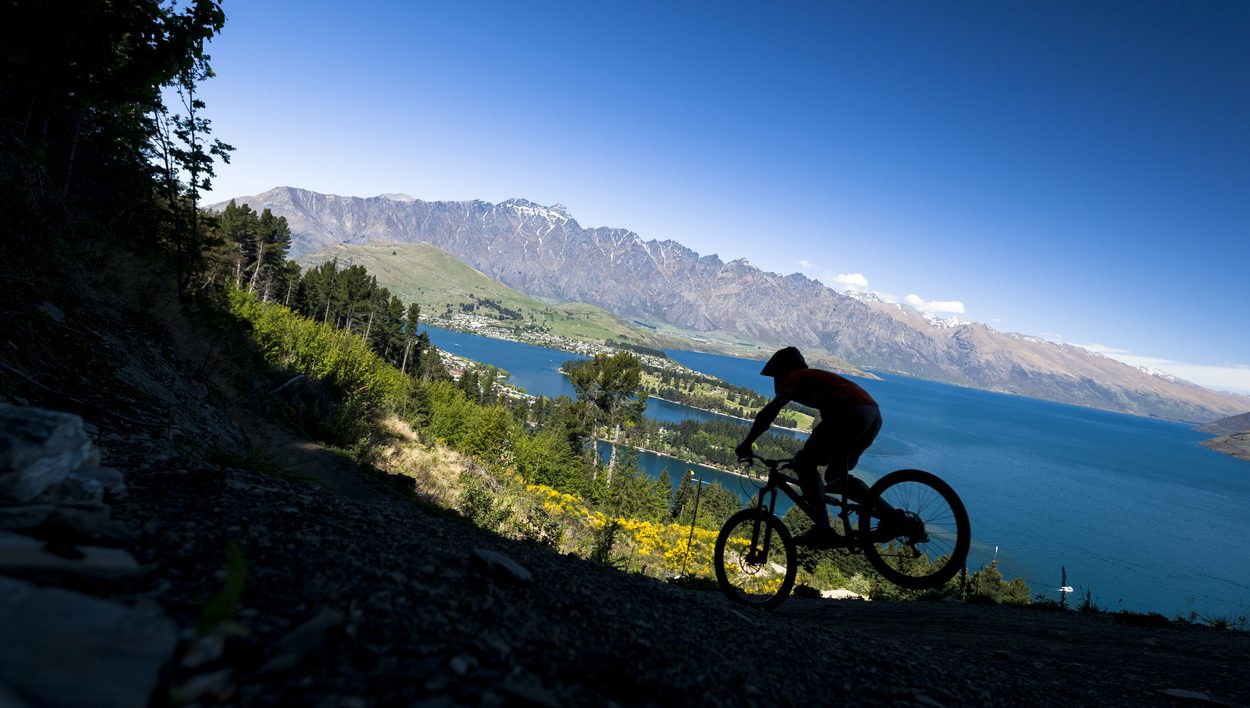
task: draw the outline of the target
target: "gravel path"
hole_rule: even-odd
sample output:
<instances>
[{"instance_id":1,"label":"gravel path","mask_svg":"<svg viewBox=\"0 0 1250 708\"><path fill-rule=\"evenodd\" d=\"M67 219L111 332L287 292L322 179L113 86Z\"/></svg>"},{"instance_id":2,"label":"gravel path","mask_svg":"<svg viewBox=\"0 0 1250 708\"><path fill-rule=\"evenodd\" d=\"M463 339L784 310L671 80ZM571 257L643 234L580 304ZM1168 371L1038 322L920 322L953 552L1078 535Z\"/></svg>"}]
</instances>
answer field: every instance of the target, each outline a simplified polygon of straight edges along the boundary
<instances>
[{"instance_id":1,"label":"gravel path","mask_svg":"<svg viewBox=\"0 0 1250 708\"><path fill-rule=\"evenodd\" d=\"M907 604L793 599L774 614L738 609L717 593L688 591L492 536L435 509L414 504L372 503L242 470L176 462L165 468L131 476L129 499L114 505L114 516L134 532L134 554L151 572L112 594L156 600L183 629L182 644L162 679L160 701L262 705L791 705L848 703L868 705L1178 705L1186 703L1250 705L1250 635L1193 626L1146 628L1118 624L1110 617L945 603ZM246 585L234 630L197 639L194 631L204 605L223 586L227 541L237 541L247 561Z\"/></svg>"}]
</instances>

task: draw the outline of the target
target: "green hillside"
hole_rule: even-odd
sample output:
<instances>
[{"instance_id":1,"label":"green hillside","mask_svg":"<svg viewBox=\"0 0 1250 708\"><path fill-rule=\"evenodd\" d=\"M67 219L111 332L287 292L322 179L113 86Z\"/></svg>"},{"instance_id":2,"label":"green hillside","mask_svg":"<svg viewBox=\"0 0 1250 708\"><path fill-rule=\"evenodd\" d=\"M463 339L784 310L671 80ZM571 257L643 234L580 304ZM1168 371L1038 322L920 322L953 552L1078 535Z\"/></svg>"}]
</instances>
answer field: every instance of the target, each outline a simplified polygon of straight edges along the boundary
<instances>
[{"instance_id":1,"label":"green hillside","mask_svg":"<svg viewBox=\"0 0 1250 708\"><path fill-rule=\"evenodd\" d=\"M631 325L594 306L577 303L551 305L525 295L496 282L442 250L428 244L342 244L299 258L300 266L309 267L337 258L340 266L361 265L377 278L378 282L403 300L420 304L425 317L438 323L453 324L458 317L464 322L469 317L520 335L549 335L585 341L602 342L608 339L623 340L647 346L667 346L670 342Z\"/></svg>"}]
</instances>

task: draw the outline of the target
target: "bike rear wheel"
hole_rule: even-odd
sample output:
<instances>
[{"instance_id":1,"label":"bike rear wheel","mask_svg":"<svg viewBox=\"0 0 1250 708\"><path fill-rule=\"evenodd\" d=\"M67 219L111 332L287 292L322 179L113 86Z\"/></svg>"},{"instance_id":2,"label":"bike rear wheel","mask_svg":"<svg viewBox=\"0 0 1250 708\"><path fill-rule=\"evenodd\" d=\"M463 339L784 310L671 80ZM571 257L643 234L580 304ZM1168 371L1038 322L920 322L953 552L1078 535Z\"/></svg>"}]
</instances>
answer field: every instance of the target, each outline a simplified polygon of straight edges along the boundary
<instances>
[{"instance_id":1,"label":"bike rear wheel","mask_svg":"<svg viewBox=\"0 0 1250 708\"><path fill-rule=\"evenodd\" d=\"M731 600L750 606L772 609L783 603L792 590L797 570L797 557L794 543L788 529L773 513L756 508L742 510L730 517L723 526L716 541L714 553L714 564L719 587Z\"/></svg>"},{"instance_id":2,"label":"bike rear wheel","mask_svg":"<svg viewBox=\"0 0 1250 708\"><path fill-rule=\"evenodd\" d=\"M908 512L908 522L897 530L881 528L881 520L874 515L860 514L860 532L867 560L886 579L903 588L920 590L937 588L955 576L965 563L971 540L970 523L965 507L952 488L937 476L925 471L908 469L895 471L881 478L871 489L873 497L896 509Z\"/></svg>"}]
</instances>

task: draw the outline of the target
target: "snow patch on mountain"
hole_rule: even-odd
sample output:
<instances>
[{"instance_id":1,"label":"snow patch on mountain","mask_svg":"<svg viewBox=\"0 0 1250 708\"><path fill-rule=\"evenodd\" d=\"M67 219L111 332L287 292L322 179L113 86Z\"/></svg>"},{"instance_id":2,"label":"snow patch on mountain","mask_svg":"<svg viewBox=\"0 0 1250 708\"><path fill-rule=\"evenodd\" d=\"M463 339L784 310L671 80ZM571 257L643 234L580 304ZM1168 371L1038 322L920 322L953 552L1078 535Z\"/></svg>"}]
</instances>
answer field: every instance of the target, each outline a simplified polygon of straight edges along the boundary
<instances>
[{"instance_id":1,"label":"snow patch on mountain","mask_svg":"<svg viewBox=\"0 0 1250 708\"><path fill-rule=\"evenodd\" d=\"M943 318L931 312L925 311L921 311L921 315L930 326L941 329L949 329L971 324L969 320L963 320L957 317Z\"/></svg>"},{"instance_id":2,"label":"snow patch on mountain","mask_svg":"<svg viewBox=\"0 0 1250 708\"><path fill-rule=\"evenodd\" d=\"M1148 367L1144 366L1138 366L1137 369L1147 374L1160 379L1174 383L1183 381L1182 379L1166 372Z\"/></svg>"},{"instance_id":3,"label":"snow patch on mountain","mask_svg":"<svg viewBox=\"0 0 1250 708\"><path fill-rule=\"evenodd\" d=\"M1054 346L1053 342L1034 336L1017 333L1007 333L1012 338L1018 341L1022 341L1040 345L1047 345Z\"/></svg>"},{"instance_id":4,"label":"snow patch on mountain","mask_svg":"<svg viewBox=\"0 0 1250 708\"><path fill-rule=\"evenodd\" d=\"M511 199L501 203L499 207L505 207L523 216L532 216L544 219L553 224L564 222L570 220L571 216L566 207L562 205L543 206L524 199Z\"/></svg>"},{"instance_id":5,"label":"snow patch on mountain","mask_svg":"<svg viewBox=\"0 0 1250 708\"><path fill-rule=\"evenodd\" d=\"M840 294L865 303L892 304L899 305L899 303L890 302L885 299L878 293L870 291L851 289L838 290Z\"/></svg>"}]
</instances>

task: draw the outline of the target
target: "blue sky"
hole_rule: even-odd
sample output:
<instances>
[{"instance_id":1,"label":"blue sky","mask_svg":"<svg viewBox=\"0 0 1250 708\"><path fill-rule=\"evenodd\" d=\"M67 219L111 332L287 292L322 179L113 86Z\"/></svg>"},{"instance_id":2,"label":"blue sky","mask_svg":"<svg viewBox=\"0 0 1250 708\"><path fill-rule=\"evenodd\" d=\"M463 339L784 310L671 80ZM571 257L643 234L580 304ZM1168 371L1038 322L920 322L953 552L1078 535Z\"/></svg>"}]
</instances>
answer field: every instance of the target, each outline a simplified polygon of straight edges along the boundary
<instances>
[{"instance_id":1,"label":"blue sky","mask_svg":"<svg viewBox=\"0 0 1250 708\"><path fill-rule=\"evenodd\" d=\"M1250 4L1238 2L931 3L715 2L225 2L228 25L210 49L218 76L203 89L216 136L237 147L232 164L220 167L209 202L287 185L358 197L401 191L426 200L525 198L545 204L564 203L583 226L629 227L645 239L671 239L726 260L744 257L768 271L807 273L843 290L849 284L991 326L1084 345L1217 388L1250 391Z\"/></svg>"}]
</instances>

